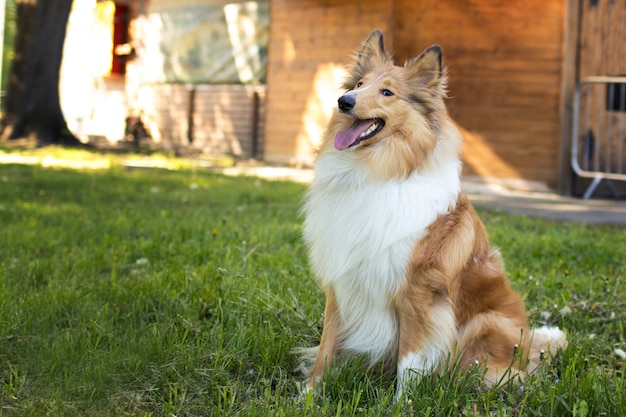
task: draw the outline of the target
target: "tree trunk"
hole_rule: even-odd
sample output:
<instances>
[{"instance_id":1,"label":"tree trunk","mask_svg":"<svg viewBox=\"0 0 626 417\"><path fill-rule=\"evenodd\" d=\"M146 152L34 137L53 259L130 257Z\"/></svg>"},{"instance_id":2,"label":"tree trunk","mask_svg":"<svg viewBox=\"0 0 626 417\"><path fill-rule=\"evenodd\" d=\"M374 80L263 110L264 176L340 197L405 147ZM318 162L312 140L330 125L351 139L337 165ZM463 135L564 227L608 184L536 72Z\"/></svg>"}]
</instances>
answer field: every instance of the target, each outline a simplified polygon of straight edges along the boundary
<instances>
[{"instance_id":1,"label":"tree trunk","mask_svg":"<svg viewBox=\"0 0 626 417\"><path fill-rule=\"evenodd\" d=\"M11 66L3 117L0 123L0 139L15 139L24 137L33 138L40 144L53 144L76 145L81 143L69 130L60 107L59 90L59 74L67 23L73 0L17 0L17 31L15 40L14 59Z\"/></svg>"}]
</instances>

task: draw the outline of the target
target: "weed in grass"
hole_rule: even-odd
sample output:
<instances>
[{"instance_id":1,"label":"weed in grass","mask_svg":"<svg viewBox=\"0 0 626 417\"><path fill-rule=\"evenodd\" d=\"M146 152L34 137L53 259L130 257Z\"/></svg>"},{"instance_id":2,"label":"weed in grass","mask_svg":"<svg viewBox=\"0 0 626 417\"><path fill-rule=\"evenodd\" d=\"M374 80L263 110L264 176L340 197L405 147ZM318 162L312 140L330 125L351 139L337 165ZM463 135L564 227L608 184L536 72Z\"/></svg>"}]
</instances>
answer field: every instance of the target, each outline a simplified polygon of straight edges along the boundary
<instances>
[{"instance_id":1,"label":"weed in grass","mask_svg":"<svg viewBox=\"0 0 626 417\"><path fill-rule=\"evenodd\" d=\"M295 347L319 342L324 300L308 269L299 213L305 186L247 178L230 178L187 166L179 170L135 170L122 168L112 159L108 169L83 171L0 164L0 414L34 416L46 415L191 416L413 416L600 416L626 416L624 360L613 355L616 349L626 349L624 284L626 228L554 222L481 210L493 243L501 248L513 285L525 298L533 323L558 325L569 333L570 347L559 355L545 374L529 377L522 386L481 390L478 373L454 371L440 377L426 376L412 388L405 401L394 403L395 381L377 370L366 372L355 362L342 363L329 371L318 394L301 395L302 376L294 371L295 360L289 352Z\"/></svg>"}]
</instances>

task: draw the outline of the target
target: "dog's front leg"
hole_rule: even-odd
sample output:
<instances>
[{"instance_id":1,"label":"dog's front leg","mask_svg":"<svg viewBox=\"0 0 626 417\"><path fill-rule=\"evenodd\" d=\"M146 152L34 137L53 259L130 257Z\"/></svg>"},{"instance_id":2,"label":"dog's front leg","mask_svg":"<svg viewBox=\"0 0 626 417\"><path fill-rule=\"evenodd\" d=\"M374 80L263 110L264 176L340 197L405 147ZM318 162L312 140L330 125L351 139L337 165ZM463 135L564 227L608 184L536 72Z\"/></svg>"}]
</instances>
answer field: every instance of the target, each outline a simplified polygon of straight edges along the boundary
<instances>
[{"instance_id":1,"label":"dog's front leg","mask_svg":"<svg viewBox=\"0 0 626 417\"><path fill-rule=\"evenodd\" d=\"M327 364L329 364L337 354L337 342L339 334L340 320L337 303L333 288L326 288L326 302L324 314L324 320L322 334L314 365L312 369L310 378L306 386L307 391L315 388L316 383L320 380Z\"/></svg>"},{"instance_id":2,"label":"dog's front leg","mask_svg":"<svg viewBox=\"0 0 626 417\"><path fill-rule=\"evenodd\" d=\"M410 291L402 295L397 307L399 323L399 336L397 374L397 388L396 399L400 399L406 386L409 381L418 381L422 375L429 374L438 370L447 353L452 350L457 336L455 315L452 308L447 299L433 300L431 294L426 294L421 297L412 297Z\"/></svg>"}]
</instances>

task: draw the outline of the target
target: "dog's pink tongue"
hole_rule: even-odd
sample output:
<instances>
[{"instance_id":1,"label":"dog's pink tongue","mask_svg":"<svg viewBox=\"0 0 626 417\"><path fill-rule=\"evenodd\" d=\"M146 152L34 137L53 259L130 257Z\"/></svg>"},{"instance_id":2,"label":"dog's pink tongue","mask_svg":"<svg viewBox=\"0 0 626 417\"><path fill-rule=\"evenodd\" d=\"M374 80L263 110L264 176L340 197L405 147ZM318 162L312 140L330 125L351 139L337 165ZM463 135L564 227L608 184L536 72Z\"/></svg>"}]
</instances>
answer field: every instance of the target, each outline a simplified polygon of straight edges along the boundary
<instances>
[{"instance_id":1,"label":"dog's pink tongue","mask_svg":"<svg viewBox=\"0 0 626 417\"><path fill-rule=\"evenodd\" d=\"M334 140L334 144L337 150L341 151L347 149L351 145L357 141L360 135L368 129L372 124L374 120L361 120L356 122L348 129L343 131L339 131L336 135Z\"/></svg>"}]
</instances>

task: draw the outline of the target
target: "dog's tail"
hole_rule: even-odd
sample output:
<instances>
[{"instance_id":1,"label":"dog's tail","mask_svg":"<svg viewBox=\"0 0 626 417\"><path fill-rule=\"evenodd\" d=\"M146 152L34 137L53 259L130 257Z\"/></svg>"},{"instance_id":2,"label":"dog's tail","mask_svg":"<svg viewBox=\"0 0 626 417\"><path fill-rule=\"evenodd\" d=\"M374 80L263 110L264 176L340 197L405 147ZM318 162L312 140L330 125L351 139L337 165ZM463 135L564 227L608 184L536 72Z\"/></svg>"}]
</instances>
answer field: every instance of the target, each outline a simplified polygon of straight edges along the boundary
<instances>
[{"instance_id":1,"label":"dog's tail","mask_svg":"<svg viewBox=\"0 0 626 417\"><path fill-rule=\"evenodd\" d=\"M565 333L557 327L542 326L533 330L530 352L528 359L529 360L527 368L528 373L533 373L541 370L543 364L550 362L545 359L550 359L554 357L558 350L565 350L568 344Z\"/></svg>"},{"instance_id":2,"label":"dog's tail","mask_svg":"<svg viewBox=\"0 0 626 417\"><path fill-rule=\"evenodd\" d=\"M291 353L297 357L296 370L297 371L303 374L306 378L310 377L317 354L320 346L314 346L316 347L304 348L302 347L293 349Z\"/></svg>"}]
</instances>

